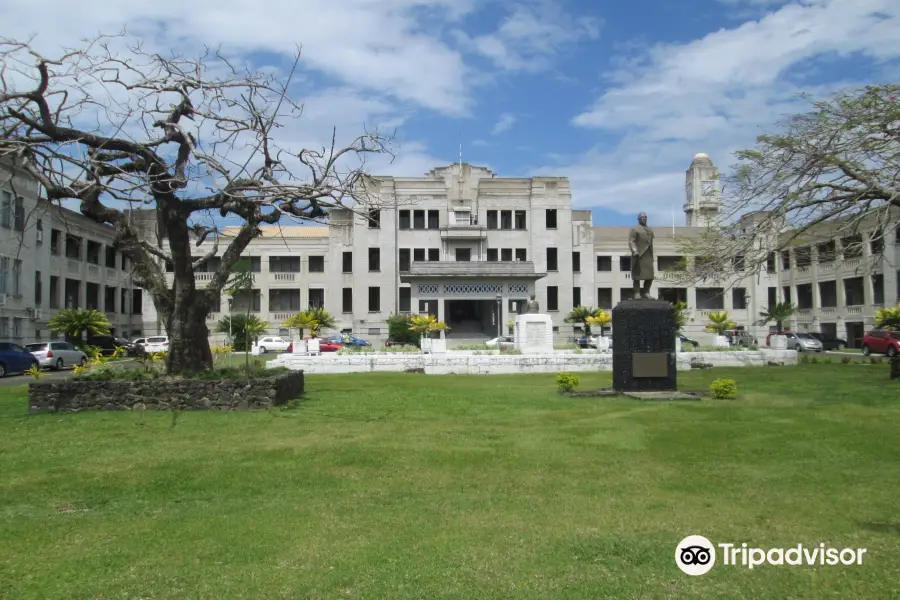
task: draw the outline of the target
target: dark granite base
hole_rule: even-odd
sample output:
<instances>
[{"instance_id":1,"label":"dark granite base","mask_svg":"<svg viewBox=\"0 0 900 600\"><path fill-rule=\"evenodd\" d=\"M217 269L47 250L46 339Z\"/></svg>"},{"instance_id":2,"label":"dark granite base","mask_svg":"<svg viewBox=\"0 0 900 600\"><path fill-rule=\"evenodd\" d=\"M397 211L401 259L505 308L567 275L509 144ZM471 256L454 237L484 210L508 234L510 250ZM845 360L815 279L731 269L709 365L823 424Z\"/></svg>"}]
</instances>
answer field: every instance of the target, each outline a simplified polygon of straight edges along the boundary
<instances>
[{"instance_id":1,"label":"dark granite base","mask_svg":"<svg viewBox=\"0 0 900 600\"><path fill-rule=\"evenodd\" d=\"M672 305L666 301L646 299L620 302L612 311L612 325L615 342L613 349L613 388L619 392L654 391L677 391L676 353L675 342L676 333L675 314Z\"/></svg>"}]
</instances>

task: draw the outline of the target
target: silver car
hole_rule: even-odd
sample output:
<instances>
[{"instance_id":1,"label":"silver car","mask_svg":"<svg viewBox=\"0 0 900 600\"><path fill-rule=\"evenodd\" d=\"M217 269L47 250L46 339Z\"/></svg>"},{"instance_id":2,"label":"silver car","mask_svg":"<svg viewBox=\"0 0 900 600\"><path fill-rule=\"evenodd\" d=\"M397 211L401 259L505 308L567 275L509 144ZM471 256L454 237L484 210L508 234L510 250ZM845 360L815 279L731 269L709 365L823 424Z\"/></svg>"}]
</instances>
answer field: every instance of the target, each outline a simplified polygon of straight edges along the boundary
<instances>
[{"instance_id":1,"label":"silver car","mask_svg":"<svg viewBox=\"0 0 900 600\"><path fill-rule=\"evenodd\" d=\"M824 347L821 341L806 333L795 333L788 336L788 348L793 349L799 352L807 351L822 352Z\"/></svg>"},{"instance_id":2,"label":"silver car","mask_svg":"<svg viewBox=\"0 0 900 600\"><path fill-rule=\"evenodd\" d=\"M59 370L77 365L83 365L87 363L87 358L86 354L69 343L60 341L54 341L50 342L37 342L26 345L26 349L34 355L38 360L42 368L48 368Z\"/></svg>"}]
</instances>

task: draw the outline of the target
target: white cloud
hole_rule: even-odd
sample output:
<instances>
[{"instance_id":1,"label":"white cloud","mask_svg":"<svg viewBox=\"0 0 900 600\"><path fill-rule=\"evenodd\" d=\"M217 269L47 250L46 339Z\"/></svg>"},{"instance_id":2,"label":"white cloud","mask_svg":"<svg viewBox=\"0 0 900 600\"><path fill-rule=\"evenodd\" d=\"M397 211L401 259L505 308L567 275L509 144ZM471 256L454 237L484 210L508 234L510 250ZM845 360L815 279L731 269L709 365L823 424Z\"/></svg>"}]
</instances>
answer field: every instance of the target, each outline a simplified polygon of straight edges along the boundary
<instances>
[{"instance_id":1,"label":"white cloud","mask_svg":"<svg viewBox=\"0 0 900 600\"><path fill-rule=\"evenodd\" d=\"M493 135L497 135L506 131L513 127L513 125L517 122L517 118L515 115L508 113L504 113L499 118L493 127L491 133Z\"/></svg>"},{"instance_id":2,"label":"white cloud","mask_svg":"<svg viewBox=\"0 0 900 600\"><path fill-rule=\"evenodd\" d=\"M900 57L900 5L894 0L818 0L781 7L757 21L748 22L734 28L718 30L690 43L656 45L638 57L628 56L620 61L628 67L609 74L611 85L589 109L573 118L573 124L620 137L614 148L595 149L580 158L552 167L570 176L580 206L600 205L615 209L656 211L670 222L671 205L683 203L684 174L695 152L708 152L723 172L728 170L734 150L752 145L761 128L770 128L785 115L809 109L795 95L806 90L820 97L857 82L845 78L814 86L798 83L795 72L803 71L809 60L861 56L880 63Z\"/></svg>"}]
</instances>

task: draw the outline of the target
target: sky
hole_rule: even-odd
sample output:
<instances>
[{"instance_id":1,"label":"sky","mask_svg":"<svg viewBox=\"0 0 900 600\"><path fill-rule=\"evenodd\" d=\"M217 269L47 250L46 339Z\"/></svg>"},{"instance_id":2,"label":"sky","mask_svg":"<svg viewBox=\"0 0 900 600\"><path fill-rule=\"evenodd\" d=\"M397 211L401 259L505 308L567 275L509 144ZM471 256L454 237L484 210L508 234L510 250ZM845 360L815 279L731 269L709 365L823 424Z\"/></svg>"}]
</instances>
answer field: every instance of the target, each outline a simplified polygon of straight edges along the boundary
<instances>
[{"instance_id":1,"label":"sky","mask_svg":"<svg viewBox=\"0 0 900 600\"><path fill-rule=\"evenodd\" d=\"M683 224L684 176L694 154L704 151L726 175L737 150L753 146L756 135L773 130L785 115L809 110L801 92L821 99L839 90L899 80L900 72L900 0L889 0L489 0L208 0L143 2L47 0L0 0L0 36L21 40L33 36L36 49L48 55L94 35L123 31L160 52L198 53L204 45L216 47L254 67L285 73L298 46L302 47L301 67L290 88L291 97L305 106L302 117L280 134L288 148L320 147L336 129L338 140L350 141L369 126L396 132L394 159L377 158L368 165L373 174L418 177L435 167L459 161L460 145L464 162L488 167L501 177L564 176L571 180L574 208L593 210L595 225L631 225L638 211L647 211L653 225Z\"/></svg>"}]
</instances>

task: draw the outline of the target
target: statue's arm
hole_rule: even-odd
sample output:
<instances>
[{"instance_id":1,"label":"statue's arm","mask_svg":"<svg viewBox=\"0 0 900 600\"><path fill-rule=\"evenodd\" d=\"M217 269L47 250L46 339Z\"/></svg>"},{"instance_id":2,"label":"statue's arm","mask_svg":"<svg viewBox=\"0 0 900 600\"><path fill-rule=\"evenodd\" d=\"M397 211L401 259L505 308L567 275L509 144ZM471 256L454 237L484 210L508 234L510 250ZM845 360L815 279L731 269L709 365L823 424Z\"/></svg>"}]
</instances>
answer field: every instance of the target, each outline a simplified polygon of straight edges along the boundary
<instances>
[{"instance_id":1,"label":"statue's arm","mask_svg":"<svg viewBox=\"0 0 900 600\"><path fill-rule=\"evenodd\" d=\"M629 234L628 246L631 254L636 255L638 254L637 245L636 247L637 237L637 233L636 229L632 228Z\"/></svg>"}]
</instances>

